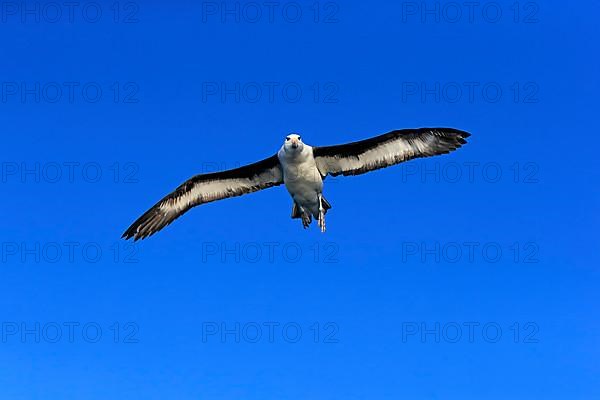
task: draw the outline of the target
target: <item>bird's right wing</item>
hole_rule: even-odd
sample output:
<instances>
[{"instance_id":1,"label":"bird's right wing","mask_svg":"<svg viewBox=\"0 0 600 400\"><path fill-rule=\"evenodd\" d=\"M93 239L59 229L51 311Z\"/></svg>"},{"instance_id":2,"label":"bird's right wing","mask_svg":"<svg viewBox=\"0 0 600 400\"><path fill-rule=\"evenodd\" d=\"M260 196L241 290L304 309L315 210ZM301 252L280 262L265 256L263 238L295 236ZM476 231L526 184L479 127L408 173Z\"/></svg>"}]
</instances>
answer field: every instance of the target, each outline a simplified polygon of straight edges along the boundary
<instances>
[{"instance_id":1,"label":"bird's right wing","mask_svg":"<svg viewBox=\"0 0 600 400\"><path fill-rule=\"evenodd\" d=\"M154 234L168 225L193 207L209 202L242 195L282 184L283 180L283 175L277 154L264 160L238 168L219 172L197 175L186 181L175 190L157 203L134 222L125 232L122 237L126 239L134 238L134 240L143 239Z\"/></svg>"}]
</instances>

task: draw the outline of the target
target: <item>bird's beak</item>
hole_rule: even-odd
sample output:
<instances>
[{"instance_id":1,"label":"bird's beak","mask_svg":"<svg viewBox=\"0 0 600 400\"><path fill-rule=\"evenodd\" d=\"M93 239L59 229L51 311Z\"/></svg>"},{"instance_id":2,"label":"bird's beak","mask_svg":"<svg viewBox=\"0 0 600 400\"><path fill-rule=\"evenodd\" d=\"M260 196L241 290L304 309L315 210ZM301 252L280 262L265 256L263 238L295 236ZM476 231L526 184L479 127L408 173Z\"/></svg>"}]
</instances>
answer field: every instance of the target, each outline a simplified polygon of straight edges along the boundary
<instances>
[{"instance_id":1,"label":"bird's beak","mask_svg":"<svg viewBox=\"0 0 600 400\"><path fill-rule=\"evenodd\" d=\"M292 139L292 148L296 149L297 147L298 149L299 141L297 139Z\"/></svg>"}]
</instances>

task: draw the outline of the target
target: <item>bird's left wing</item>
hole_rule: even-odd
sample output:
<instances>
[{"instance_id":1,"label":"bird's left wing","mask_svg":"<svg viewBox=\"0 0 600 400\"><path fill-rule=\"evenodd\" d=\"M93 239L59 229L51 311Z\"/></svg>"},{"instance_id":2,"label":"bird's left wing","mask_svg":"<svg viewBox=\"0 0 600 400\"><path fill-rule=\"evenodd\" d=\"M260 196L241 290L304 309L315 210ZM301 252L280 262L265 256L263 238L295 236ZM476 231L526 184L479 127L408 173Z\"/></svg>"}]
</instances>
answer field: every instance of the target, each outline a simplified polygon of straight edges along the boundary
<instances>
[{"instance_id":1,"label":"bird's left wing","mask_svg":"<svg viewBox=\"0 0 600 400\"><path fill-rule=\"evenodd\" d=\"M356 175L397 164L414 158L425 157L448 153L460 147L466 143L465 139L471 135L463 131L451 128L420 128L414 129L397 130L368 139L341 145L322 147L313 147L313 153L317 167L323 177L327 175Z\"/></svg>"},{"instance_id":2,"label":"bird's left wing","mask_svg":"<svg viewBox=\"0 0 600 400\"><path fill-rule=\"evenodd\" d=\"M154 234L168 225L193 207L206 203L218 200L242 195L282 184L283 176L277 154L264 160L238 168L220 172L197 175L191 178L178 187L175 191L166 196L135 221L125 232L122 237L126 239L134 238L134 240L143 239Z\"/></svg>"}]
</instances>

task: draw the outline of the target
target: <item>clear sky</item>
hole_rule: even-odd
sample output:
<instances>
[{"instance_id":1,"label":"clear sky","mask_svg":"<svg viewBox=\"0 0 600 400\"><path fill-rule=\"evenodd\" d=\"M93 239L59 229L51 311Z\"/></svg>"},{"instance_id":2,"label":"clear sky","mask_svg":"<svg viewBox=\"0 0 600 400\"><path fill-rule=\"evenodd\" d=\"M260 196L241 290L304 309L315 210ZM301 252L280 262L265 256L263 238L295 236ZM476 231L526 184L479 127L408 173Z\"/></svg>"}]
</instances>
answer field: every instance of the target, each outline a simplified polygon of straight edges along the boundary
<instances>
[{"instance_id":1,"label":"clear sky","mask_svg":"<svg viewBox=\"0 0 600 400\"><path fill-rule=\"evenodd\" d=\"M78 2L1 2L0 7L0 105L2 213L0 235L0 398L5 399L209 399L565 399L600 399L598 321L599 298L597 125L598 99L598 2L426 2L300 1L288 2ZM297 131L311 145L340 144L400 128L447 126L472 132L468 145L450 155L416 161L358 177L327 179L324 194L332 204L325 235L290 218L291 200L283 187L199 207L150 239L132 246L118 238L134 219L189 176L256 161L276 153L287 133Z\"/></svg>"}]
</instances>

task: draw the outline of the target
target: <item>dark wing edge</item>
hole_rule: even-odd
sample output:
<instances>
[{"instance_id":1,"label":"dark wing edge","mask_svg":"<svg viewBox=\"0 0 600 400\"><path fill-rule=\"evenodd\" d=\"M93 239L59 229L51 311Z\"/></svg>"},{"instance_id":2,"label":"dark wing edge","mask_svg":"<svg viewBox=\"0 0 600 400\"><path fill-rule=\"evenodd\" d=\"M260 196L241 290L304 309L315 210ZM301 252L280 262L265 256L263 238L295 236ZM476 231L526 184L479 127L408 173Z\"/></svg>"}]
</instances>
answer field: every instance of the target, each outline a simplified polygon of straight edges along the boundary
<instances>
[{"instance_id":1,"label":"dark wing edge","mask_svg":"<svg viewBox=\"0 0 600 400\"><path fill-rule=\"evenodd\" d=\"M122 238L126 240L133 238L135 241L149 237L169 225L176 219L194 207L206 203L231 197L239 196L282 184L283 180L283 175L277 154L261 161L234 169L219 172L197 175L187 180L173 191L158 202L140 217L123 233Z\"/></svg>"},{"instance_id":2,"label":"dark wing edge","mask_svg":"<svg viewBox=\"0 0 600 400\"><path fill-rule=\"evenodd\" d=\"M420 128L414 129L395 130L388 133L364 140L340 145L313 148L313 152L317 166L322 176L357 175L378 169L383 168L416 158L427 157L450 153L465 144L470 133L452 128Z\"/></svg>"}]
</instances>

